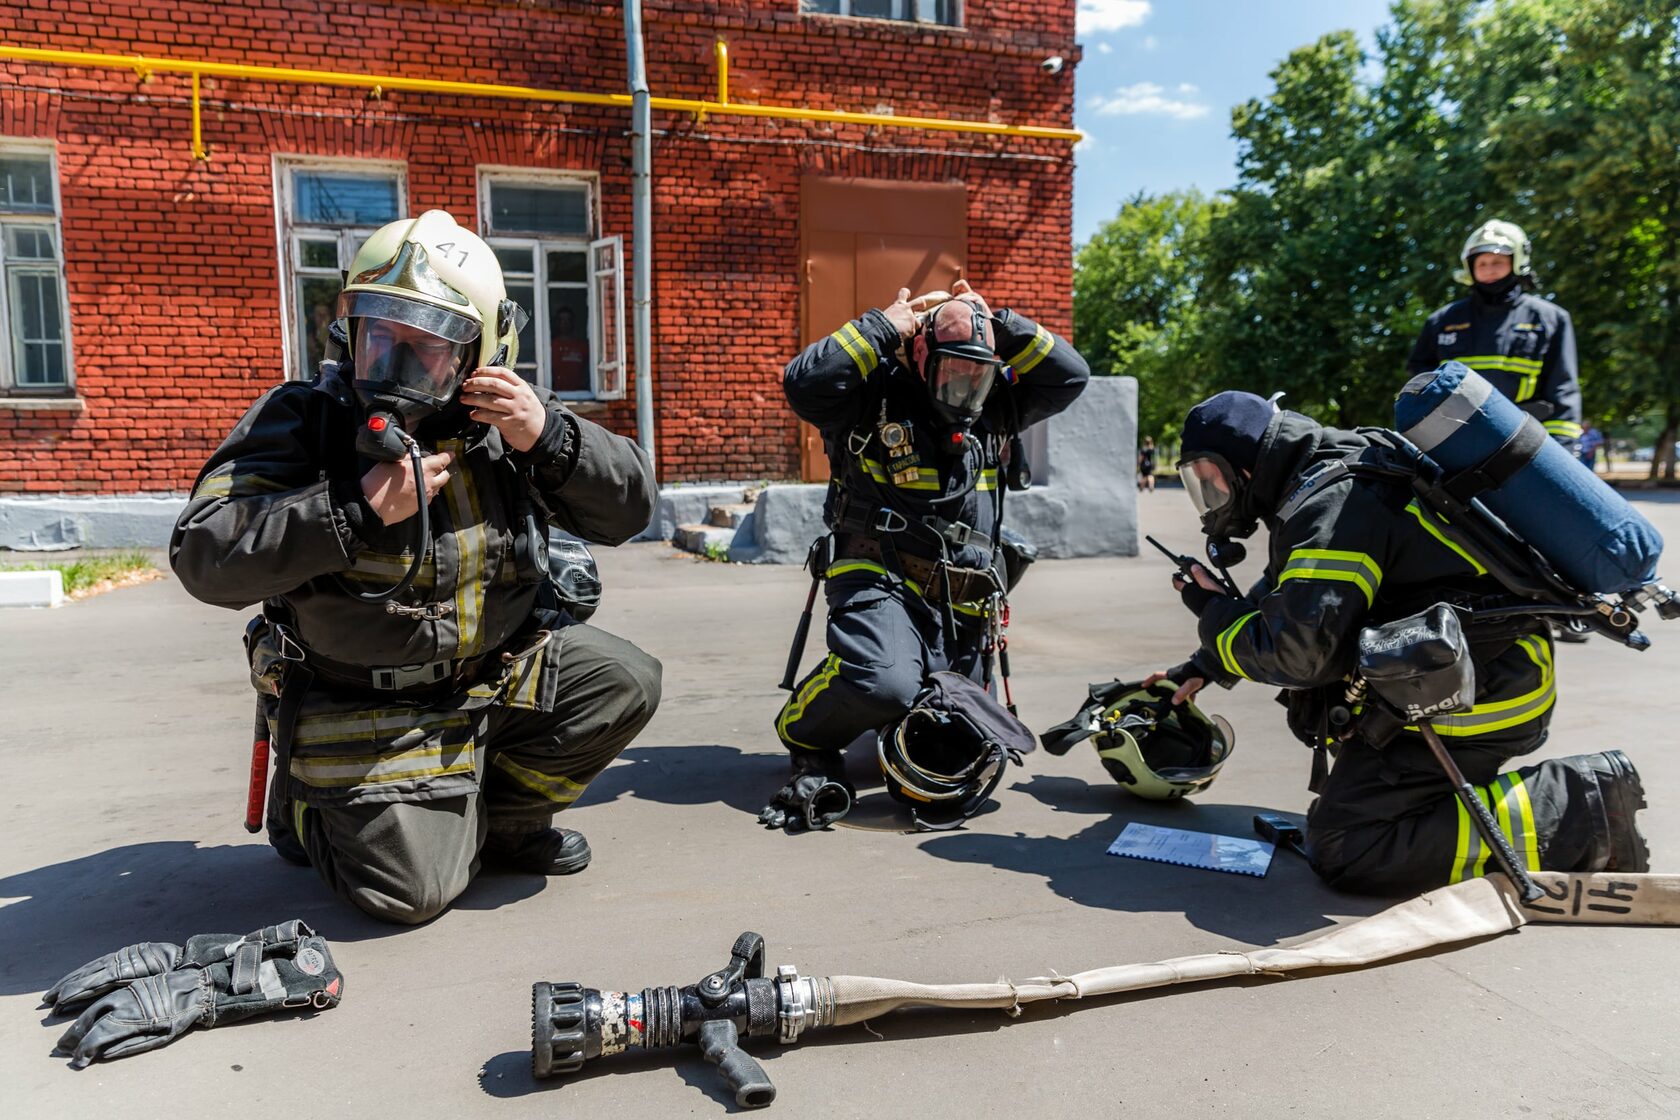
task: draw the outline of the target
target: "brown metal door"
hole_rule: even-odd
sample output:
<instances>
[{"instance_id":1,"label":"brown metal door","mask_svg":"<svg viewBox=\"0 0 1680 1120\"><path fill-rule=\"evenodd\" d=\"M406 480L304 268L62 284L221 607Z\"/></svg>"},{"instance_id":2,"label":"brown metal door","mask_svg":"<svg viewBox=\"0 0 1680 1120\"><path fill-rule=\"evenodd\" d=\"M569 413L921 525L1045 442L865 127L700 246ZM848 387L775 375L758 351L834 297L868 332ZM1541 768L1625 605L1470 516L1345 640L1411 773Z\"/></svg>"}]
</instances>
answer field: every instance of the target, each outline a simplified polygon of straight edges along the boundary
<instances>
[{"instance_id":1,"label":"brown metal door","mask_svg":"<svg viewBox=\"0 0 1680 1120\"><path fill-rule=\"evenodd\" d=\"M965 273L967 240L966 185L961 183L909 183L889 181L806 177L801 182L801 239L804 273L801 346L809 345L869 309L888 305L902 286L915 293L948 288ZM800 476L807 481L825 481L830 474L818 432L811 425L800 422Z\"/></svg>"}]
</instances>

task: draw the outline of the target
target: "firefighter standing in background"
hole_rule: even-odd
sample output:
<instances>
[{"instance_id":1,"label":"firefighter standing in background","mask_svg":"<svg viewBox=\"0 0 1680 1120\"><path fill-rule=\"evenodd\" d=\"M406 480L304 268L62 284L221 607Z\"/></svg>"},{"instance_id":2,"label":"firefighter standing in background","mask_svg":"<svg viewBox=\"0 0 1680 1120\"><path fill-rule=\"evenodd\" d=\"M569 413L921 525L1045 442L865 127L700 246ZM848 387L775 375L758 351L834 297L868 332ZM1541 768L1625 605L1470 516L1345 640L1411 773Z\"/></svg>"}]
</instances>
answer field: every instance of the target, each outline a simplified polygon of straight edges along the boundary
<instances>
[{"instance_id":1,"label":"firefighter standing in background","mask_svg":"<svg viewBox=\"0 0 1680 1120\"><path fill-rule=\"evenodd\" d=\"M1382 454L1379 434L1329 429L1253 394L1226 391L1196 406L1185 421L1180 472L1207 534L1217 540L1250 536L1262 522L1270 532L1266 577L1244 597L1232 596L1198 564L1193 584L1175 577L1175 587L1198 618L1199 648L1185 664L1147 678L1177 682L1179 702L1192 697L1208 681L1250 680L1286 690L1291 731L1315 749L1313 791L1319 794L1308 813L1308 856L1316 872L1332 886L1362 892L1405 894L1480 875L1490 866L1488 850L1419 732L1371 704L1354 707L1351 727L1337 727L1336 707L1347 705L1347 679L1357 666L1360 629L1407 617L1436 603L1471 601L1501 589L1455 539L1454 529L1421 507L1406 479L1332 469L1355 455ZM1432 722L1530 870L1647 871L1648 854L1633 817L1645 800L1638 774L1620 750L1545 761L1502 773L1501 766L1542 746L1557 697L1552 645L1542 618L1465 625L1478 683L1473 707ZM1336 760L1325 777L1326 752Z\"/></svg>"},{"instance_id":2,"label":"firefighter standing in background","mask_svg":"<svg viewBox=\"0 0 1680 1120\"><path fill-rule=\"evenodd\" d=\"M1473 288L1471 294L1436 311L1428 318L1407 362L1408 377L1437 369L1448 360L1459 360L1478 372L1503 394L1541 421L1548 433L1574 455L1581 432L1582 409L1574 331L1569 313L1555 304L1523 289L1534 282L1531 243L1521 228L1507 221L1489 220L1465 241L1455 279Z\"/></svg>"},{"instance_id":3,"label":"firefighter standing in background","mask_svg":"<svg viewBox=\"0 0 1680 1120\"><path fill-rule=\"evenodd\" d=\"M964 281L958 281L949 299L941 292L911 302L908 287L885 310L872 310L809 347L786 367L783 385L794 412L821 430L833 477L824 511L833 547L819 562L826 580L828 656L796 686L774 723L778 736L791 755L793 775L759 817L770 828L824 823L808 818L810 777L843 781L842 748L905 714L931 672L950 670L983 681L993 596L1001 588L999 538L1003 492L1012 475L1024 469L1018 432L1070 406L1089 378L1088 366L1069 343L1016 312L992 310Z\"/></svg>"},{"instance_id":4,"label":"firefighter standing in background","mask_svg":"<svg viewBox=\"0 0 1680 1120\"><path fill-rule=\"evenodd\" d=\"M187 590L205 602L234 609L264 603L247 636L255 684L270 695L268 726L279 760L268 812L269 839L285 858L312 865L333 890L376 918L404 923L424 922L451 904L483 863L544 875L582 871L592 853L580 833L550 825L650 719L660 695L660 663L634 646L572 618L549 575L548 526L597 542L620 543L645 527L657 498L650 463L638 446L574 414L512 372L522 311L509 300L491 249L440 210L377 231L358 252L336 310L351 360L324 364L314 381L283 383L257 400L202 470L171 542L171 564ZM424 448L419 492L406 448Z\"/></svg>"}]
</instances>

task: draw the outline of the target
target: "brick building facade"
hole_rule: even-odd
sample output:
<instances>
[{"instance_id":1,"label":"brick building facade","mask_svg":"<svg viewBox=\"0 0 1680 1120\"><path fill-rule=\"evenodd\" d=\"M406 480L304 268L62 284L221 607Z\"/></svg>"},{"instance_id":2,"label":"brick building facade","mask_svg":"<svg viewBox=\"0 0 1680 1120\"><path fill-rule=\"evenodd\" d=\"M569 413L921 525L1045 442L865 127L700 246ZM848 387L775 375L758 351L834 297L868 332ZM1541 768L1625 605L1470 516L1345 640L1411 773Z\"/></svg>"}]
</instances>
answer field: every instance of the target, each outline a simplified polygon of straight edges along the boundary
<instances>
[{"instance_id":1,"label":"brick building facade","mask_svg":"<svg viewBox=\"0 0 1680 1120\"><path fill-rule=\"evenodd\" d=\"M577 407L627 434L636 430L632 355L616 366L616 287L640 262L611 271L615 235L631 254L630 118L627 108L206 76L201 81L203 159L194 158L191 76L0 57L0 263L6 276L0 384L0 494L155 494L185 491L207 455L252 399L283 376L302 377L317 353L320 315L358 236L392 216L442 207L491 238L539 314L524 347L528 375L575 391ZM800 186L814 178L960 185L966 199L965 275L997 305L1014 306L1061 333L1071 328L1072 145L1065 139L654 111L654 409L661 481L799 477L799 432L779 390L779 369L810 333ZM1071 128L1074 0L802 0L717 0L647 0L644 11L649 81L655 96L707 99L717 96L716 41L728 43L730 101ZM7 46L611 93L627 88L621 6L572 0L344 2L10 0ZM842 14L906 9L960 26ZM1068 61L1059 74L1041 64L1057 54Z\"/></svg>"}]
</instances>

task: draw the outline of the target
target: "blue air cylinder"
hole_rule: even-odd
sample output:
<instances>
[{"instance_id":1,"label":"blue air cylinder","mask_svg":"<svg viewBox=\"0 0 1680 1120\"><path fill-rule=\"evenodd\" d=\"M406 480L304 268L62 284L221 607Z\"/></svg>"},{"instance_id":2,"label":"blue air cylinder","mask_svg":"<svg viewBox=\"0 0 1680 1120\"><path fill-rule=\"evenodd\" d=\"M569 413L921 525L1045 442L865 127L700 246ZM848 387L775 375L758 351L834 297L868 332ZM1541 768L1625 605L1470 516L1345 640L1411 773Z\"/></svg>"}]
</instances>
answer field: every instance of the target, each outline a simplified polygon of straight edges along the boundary
<instances>
[{"instance_id":1,"label":"blue air cylinder","mask_svg":"<svg viewBox=\"0 0 1680 1120\"><path fill-rule=\"evenodd\" d=\"M1617 492L1549 437L1531 460L1497 486L1475 496L1554 566L1558 573L1582 591L1615 595L1654 581L1663 543L1659 532ZM1407 383L1395 401L1395 428L1450 476L1485 465L1521 427L1528 415L1467 366L1455 360L1432 372L1417 375Z\"/></svg>"}]
</instances>

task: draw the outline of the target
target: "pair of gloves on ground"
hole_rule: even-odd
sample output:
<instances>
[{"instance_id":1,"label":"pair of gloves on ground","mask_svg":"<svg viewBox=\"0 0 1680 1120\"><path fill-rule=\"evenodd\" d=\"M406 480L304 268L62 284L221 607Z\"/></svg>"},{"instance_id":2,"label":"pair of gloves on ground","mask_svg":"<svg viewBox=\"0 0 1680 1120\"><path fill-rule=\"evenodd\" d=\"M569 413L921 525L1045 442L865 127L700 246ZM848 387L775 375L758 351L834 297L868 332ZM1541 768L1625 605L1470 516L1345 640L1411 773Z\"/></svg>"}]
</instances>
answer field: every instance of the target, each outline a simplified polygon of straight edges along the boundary
<instances>
[{"instance_id":1,"label":"pair of gloves on ground","mask_svg":"<svg viewBox=\"0 0 1680 1120\"><path fill-rule=\"evenodd\" d=\"M242 935L222 934L196 935L183 945L155 942L134 944L101 957L71 972L45 993L42 1004L60 1015L80 1010L80 1015L58 1041L55 1052L69 1055L72 1068L83 1069L95 1060L122 1057L165 1046L196 1025L206 1029L282 1008L323 1010L337 1005L343 994L343 977L334 965L327 943L304 923L296 919Z\"/></svg>"}]
</instances>

